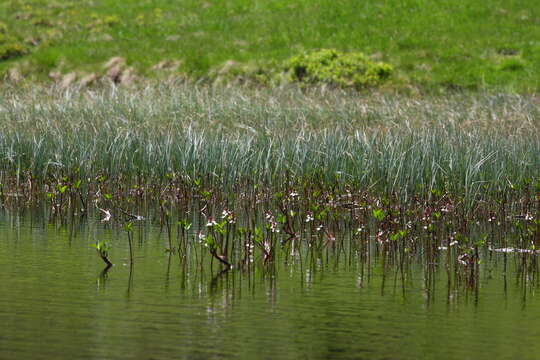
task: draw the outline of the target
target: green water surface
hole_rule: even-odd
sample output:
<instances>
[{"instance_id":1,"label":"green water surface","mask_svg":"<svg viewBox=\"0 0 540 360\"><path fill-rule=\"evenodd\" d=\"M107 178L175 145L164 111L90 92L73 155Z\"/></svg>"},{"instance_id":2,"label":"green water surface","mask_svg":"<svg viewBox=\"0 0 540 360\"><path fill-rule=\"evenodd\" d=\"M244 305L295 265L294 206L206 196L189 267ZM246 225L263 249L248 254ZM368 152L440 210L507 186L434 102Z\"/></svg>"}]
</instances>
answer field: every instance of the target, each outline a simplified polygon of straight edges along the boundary
<instances>
[{"instance_id":1,"label":"green water surface","mask_svg":"<svg viewBox=\"0 0 540 360\"><path fill-rule=\"evenodd\" d=\"M232 270L217 277L218 267L183 266L177 257L164 251L168 240L157 227L145 226L135 238L135 263L132 269L128 264L127 238L124 231L93 221L61 226L36 217L4 214L0 218L0 359L378 359L535 359L540 357L540 297L536 295L535 277L518 279L516 271L519 255L492 255L482 263L478 285L473 288L449 283L447 274L443 267L437 269L433 280L427 279L426 268L420 261L409 266L405 278L392 266L383 267L380 260L374 259L369 267L330 261L311 264L279 261L273 271L258 267L252 271ZM101 273L103 264L91 246L98 239L107 239L113 243L111 258L116 265L105 274Z\"/></svg>"}]
</instances>

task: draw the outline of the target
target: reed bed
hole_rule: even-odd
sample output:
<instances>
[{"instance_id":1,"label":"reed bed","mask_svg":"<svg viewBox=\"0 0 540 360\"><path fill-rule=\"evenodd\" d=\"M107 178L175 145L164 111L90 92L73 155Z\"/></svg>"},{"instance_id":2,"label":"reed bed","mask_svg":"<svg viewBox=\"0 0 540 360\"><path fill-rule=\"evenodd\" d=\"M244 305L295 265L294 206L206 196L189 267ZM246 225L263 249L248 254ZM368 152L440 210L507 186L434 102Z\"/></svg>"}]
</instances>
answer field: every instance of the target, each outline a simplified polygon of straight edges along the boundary
<instances>
[{"instance_id":1,"label":"reed bed","mask_svg":"<svg viewBox=\"0 0 540 360\"><path fill-rule=\"evenodd\" d=\"M431 194L435 191L451 193L472 202L526 183L535 183L540 173L539 142L540 103L537 97L502 94L453 95L445 98L423 97L418 98L385 94L362 94L323 89L304 91L294 88L268 90L199 87L191 84L168 84L135 90L111 88L89 91L63 91L47 88L25 91L4 89L0 102L0 125L1 181L6 191L15 180L15 185L31 180L42 189L44 184L63 185L67 179L88 185L102 179L130 186L140 182L164 187L173 177L201 181L210 186L218 186L225 191L245 182L267 186L278 191L284 184L309 182L331 187L346 186L389 194L397 194L404 199Z\"/></svg>"},{"instance_id":2,"label":"reed bed","mask_svg":"<svg viewBox=\"0 0 540 360\"><path fill-rule=\"evenodd\" d=\"M444 264L457 280L477 287L480 258L496 253L515 254L525 274L537 276L537 253L540 246L540 105L540 99L532 95L490 94L457 94L446 97L416 97L375 93L365 94L320 88L308 90L295 88L269 89L217 88L188 84L162 84L140 89L101 88L96 90L4 89L0 101L0 203L5 209L41 206L52 220L65 224L86 216L99 216L101 222L124 228L128 238L130 263L136 257L132 244L141 233L137 225L148 220L159 223L167 238L167 250L194 266L217 263L224 270L271 266L276 260L288 262L302 261L313 264L337 262L358 263L367 270L373 256L382 256L384 264L393 264L404 273L412 258L421 258L428 274L435 271L434 263ZM98 240L94 246L109 268L115 260L109 258L109 244Z\"/></svg>"}]
</instances>

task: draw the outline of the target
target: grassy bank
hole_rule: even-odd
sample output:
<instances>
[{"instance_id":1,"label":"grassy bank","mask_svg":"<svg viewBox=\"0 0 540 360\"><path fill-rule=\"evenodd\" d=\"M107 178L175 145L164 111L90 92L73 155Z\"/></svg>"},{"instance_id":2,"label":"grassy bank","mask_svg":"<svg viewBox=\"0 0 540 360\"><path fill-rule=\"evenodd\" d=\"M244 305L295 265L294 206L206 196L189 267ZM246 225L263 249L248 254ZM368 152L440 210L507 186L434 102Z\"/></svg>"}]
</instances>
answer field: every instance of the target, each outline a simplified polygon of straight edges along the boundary
<instances>
[{"instance_id":1,"label":"grassy bank","mask_svg":"<svg viewBox=\"0 0 540 360\"><path fill-rule=\"evenodd\" d=\"M0 98L0 143L2 179L4 186L17 177L19 184L26 175L37 181L62 184L66 177L92 183L101 177L110 181L124 181L126 186L142 180L146 183L166 184L171 178L182 178L230 189L246 181L274 188L309 182L326 187L345 186L388 194L396 193L405 198L437 192L446 192L472 199L537 181L540 173L539 104L535 96L487 94L416 98L372 94L363 96L350 92L319 89L306 93L297 89L265 90L221 89L181 84L170 84L133 91L110 88L97 91L65 92L47 88L30 91L6 90Z\"/></svg>"},{"instance_id":2,"label":"grassy bank","mask_svg":"<svg viewBox=\"0 0 540 360\"><path fill-rule=\"evenodd\" d=\"M392 88L453 89L503 88L507 90L526 92L537 91L540 83L540 69L534 65L540 62L540 26L540 11L533 0L514 2L497 1L493 2L448 0L435 2L421 0L389 1L382 3L378 1L253 1L237 0L224 2L208 1L191 1L173 2L161 0L147 1L73 1L11 0L0 3L0 33L4 55L0 57L0 72L17 79L27 78L43 80L51 76L57 80L74 71L77 79L100 77L108 71L102 67L111 57L121 56L133 76L156 77L185 76L198 79L211 77L233 68L233 76L237 71L259 74L269 68L279 68L284 60L303 52L324 48L334 48L344 51L359 51L393 66L395 70L387 86Z\"/></svg>"}]
</instances>

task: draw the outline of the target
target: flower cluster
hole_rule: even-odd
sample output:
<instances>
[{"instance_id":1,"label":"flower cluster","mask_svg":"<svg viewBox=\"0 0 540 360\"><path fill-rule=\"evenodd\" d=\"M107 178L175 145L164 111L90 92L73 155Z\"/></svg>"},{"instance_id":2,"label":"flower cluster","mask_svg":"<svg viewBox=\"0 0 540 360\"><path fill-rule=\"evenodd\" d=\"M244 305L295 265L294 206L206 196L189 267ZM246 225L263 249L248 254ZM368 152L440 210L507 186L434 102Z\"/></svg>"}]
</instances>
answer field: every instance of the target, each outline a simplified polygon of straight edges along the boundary
<instances>
[{"instance_id":1,"label":"flower cluster","mask_svg":"<svg viewBox=\"0 0 540 360\"><path fill-rule=\"evenodd\" d=\"M280 229L278 227L278 223L275 218L273 214L269 211L268 210L265 214L265 217L266 219L269 223L271 232L275 233L279 233L280 231Z\"/></svg>"},{"instance_id":2,"label":"flower cluster","mask_svg":"<svg viewBox=\"0 0 540 360\"><path fill-rule=\"evenodd\" d=\"M206 227L209 227L210 228L215 226L219 224L211 217L209 217L207 222Z\"/></svg>"},{"instance_id":3,"label":"flower cluster","mask_svg":"<svg viewBox=\"0 0 540 360\"><path fill-rule=\"evenodd\" d=\"M227 221L227 223L231 224L235 224L237 220L235 215L234 214L230 209L226 208L222 211L222 215L221 218Z\"/></svg>"}]
</instances>

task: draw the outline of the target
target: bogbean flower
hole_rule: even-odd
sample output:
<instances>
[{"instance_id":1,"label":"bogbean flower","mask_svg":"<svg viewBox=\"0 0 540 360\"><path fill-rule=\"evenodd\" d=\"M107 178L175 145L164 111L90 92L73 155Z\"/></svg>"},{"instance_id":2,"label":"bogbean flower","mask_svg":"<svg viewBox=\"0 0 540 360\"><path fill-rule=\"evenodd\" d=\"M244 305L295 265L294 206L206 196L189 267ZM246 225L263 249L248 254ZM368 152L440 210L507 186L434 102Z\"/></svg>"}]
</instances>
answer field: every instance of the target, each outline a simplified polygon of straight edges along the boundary
<instances>
[{"instance_id":1,"label":"bogbean flower","mask_svg":"<svg viewBox=\"0 0 540 360\"><path fill-rule=\"evenodd\" d=\"M280 231L280 229L278 227L278 223L275 221L271 221L270 224L270 228L271 232L275 233L279 233Z\"/></svg>"},{"instance_id":2,"label":"bogbean flower","mask_svg":"<svg viewBox=\"0 0 540 360\"><path fill-rule=\"evenodd\" d=\"M199 231L198 235L199 243L201 243L205 242L206 236L205 234L200 231Z\"/></svg>"},{"instance_id":3,"label":"bogbean flower","mask_svg":"<svg viewBox=\"0 0 540 360\"><path fill-rule=\"evenodd\" d=\"M236 223L236 218L233 212L227 208L225 208L222 213L222 219L226 220L229 224L233 224Z\"/></svg>"},{"instance_id":4,"label":"bogbean flower","mask_svg":"<svg viewBox=\"0 0 540 360\"><path fill-rule=\"evenodd\" d=\"M210 217L207 224L206 223L206 227L212 227L218 224L217 223L212 217Z\"/></svg>"},{"instance_id":5,"label":"bogbean flower","mask_svg":"<svg viewBox=\"0 0 540 360\"><path fill-rule=\"evenodd\" d=\"M469 255L466 253L465 253L458 256L458 262L462 264L463 265L469 265L470 259Z\"/></svg>"},{"instance_id":6,"label":"bogbean flower","mask_svg":"<svg viewBox=\"0 0 540 360\"><path fill-rule=\"evenodd\" d=\"M443 213L448 213L452 212L454 208L453 205L449 204L445 205L447 206L442 207L440 211Z\"/></svg>"},{"instance_id":7,"label":"bogbean flower","mask_svg":"<svg viewBox=\"0 0 540 360\"><path fill-rule=\"evenodd\" d=\"M266 219L269 223L271 232L275 233L279 233L280 232L279 225L275 219L275 218L271 212L269 211L268 210L265 214L265 217Z\"/></svg>"},{"instance_id":8,"label":"bogbean flower","mask_svg":"<svg viewBox=\"0 0 540 360\"><path fill-rule=\"evenodd\" d=\"M231 216L233 215L232 211L231 211L227 208L225 208L222 212L222 219L226 219Z\"/></svg>"},{"instance_id":9,"label":"bogbean flower","mask_svg":"<svg viewBox=\"0 0 540 360\"><path fill-rule=\"evenodd\" d=\"M253 255L254 245L251 241L251 243L246 243L245 247L247 252L247 258L248 258L250 263L253 263Z\"/></svg>"}]
</instances>

